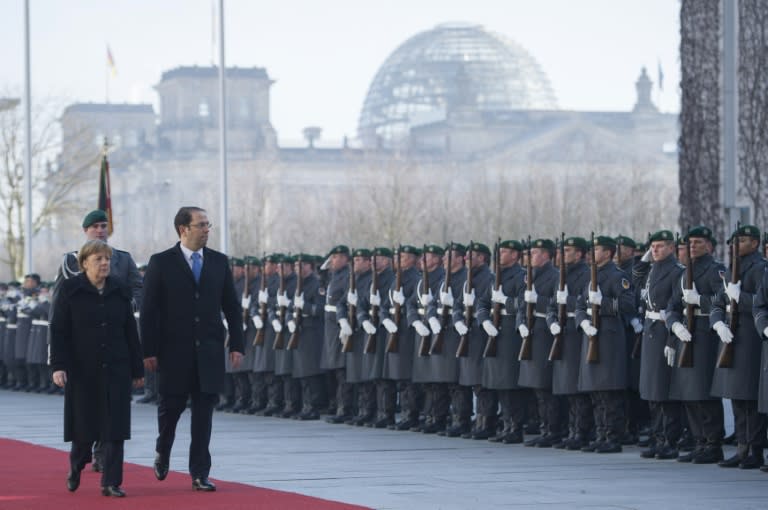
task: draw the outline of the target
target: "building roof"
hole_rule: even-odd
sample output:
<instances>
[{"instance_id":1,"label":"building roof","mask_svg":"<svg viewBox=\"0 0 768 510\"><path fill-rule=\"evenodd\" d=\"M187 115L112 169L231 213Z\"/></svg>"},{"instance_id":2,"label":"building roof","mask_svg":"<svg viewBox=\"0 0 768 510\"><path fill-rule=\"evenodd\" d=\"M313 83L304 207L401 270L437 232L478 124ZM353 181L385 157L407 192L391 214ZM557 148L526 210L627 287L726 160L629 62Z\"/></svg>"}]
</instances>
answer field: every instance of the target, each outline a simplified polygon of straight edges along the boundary
<instances>
[{"instance_id":1,"label":"building roof","mask_svg":"<svg viewBox=\"0 0 768 510\"><path fill-rule=\"evenodd\" d=\"M152 104L105 103L75 103L65 107L64 114L79 113L110 113L112 114L141 113L154 115L154 110Z\"/></svg>"},{"instance_id":2,"label":"building roof","mask_svg":"<svg viewBox=\"0 0 768 510\"><path fill-rule=\"evenodd\" d=\"M162 73L161 82L175 78L214 78L218 77L218 67L212 66L198 67L200 66L181 66ZM265 69L258 67L247 68L229 67L226 70L226 77L231 78L247 78L268 80L269 78Z\"/></svg>"}]
</instances>

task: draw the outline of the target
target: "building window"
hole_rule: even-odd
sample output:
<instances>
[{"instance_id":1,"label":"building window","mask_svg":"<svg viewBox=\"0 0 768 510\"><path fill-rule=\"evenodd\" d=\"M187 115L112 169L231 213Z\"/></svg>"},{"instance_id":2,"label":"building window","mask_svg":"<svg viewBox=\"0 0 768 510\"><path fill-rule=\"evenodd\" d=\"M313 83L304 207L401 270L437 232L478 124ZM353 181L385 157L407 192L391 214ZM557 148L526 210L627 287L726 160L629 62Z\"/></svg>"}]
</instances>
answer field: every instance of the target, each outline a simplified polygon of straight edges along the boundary
<instances>
[{"instance_id":1,"label":"building window","mask_svg":"<svg viewBox=\"0 0 768 510\"><path fill-rule=\"evenodd\" d=\"M198 115L203 118L206 118L210 116L209 104L206 98L202 99L199 105L198 111Z\"/></svg>"}]
</instances>

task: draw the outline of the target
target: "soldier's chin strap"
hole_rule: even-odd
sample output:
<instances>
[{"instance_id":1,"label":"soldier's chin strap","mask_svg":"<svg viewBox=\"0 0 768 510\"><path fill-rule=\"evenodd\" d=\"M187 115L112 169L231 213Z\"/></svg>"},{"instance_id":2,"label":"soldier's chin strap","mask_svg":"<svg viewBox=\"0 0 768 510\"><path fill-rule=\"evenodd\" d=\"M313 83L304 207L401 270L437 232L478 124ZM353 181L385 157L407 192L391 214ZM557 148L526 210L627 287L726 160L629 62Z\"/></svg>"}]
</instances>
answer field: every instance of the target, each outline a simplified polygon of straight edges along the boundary
<instances>
[{"instance_id":1,"label":"soldier's chin strap","mask_svg":"<svg viewBox=\"0 0 768 510\"><path fill-rule=\"evenodd\" d=\"M81 271L70 268L68 261L70 256L74 257L75 261L77 260L78 252L76 251L65 254L62 262L61 269L61 273L65 279L67 279L79 275Z\"/></svg>"}]
</instances>

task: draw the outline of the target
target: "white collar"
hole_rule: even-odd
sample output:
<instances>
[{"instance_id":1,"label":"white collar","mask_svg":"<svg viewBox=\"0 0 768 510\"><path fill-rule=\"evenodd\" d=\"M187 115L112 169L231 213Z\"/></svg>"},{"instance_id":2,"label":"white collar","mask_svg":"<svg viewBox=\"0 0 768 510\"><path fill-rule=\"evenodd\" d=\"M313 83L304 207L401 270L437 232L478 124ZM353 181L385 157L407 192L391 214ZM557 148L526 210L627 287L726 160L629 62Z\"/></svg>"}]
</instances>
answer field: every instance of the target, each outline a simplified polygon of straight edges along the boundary
<instances>
[{"instance_id":1,"label":"white collar","mask_svg":"<svg viewBox=\"0 0 768 510\"><path fill-rule=\"evenodd\" d=\"M180 243L180 246L183 253L185 257L185 260L190 261L193 253L199 253L202 261L203 257L203 250L202 248L194 252Z\"/></svg>"}]
</instances>

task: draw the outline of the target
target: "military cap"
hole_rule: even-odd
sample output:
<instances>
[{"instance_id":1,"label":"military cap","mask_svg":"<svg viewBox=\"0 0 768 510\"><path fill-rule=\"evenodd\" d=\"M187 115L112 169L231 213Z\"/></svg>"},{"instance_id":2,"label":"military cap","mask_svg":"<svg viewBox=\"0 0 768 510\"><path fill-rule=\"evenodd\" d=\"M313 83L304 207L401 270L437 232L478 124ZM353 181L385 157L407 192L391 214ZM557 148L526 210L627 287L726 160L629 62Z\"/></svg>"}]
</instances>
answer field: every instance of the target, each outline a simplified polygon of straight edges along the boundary
<instances>
[{"instance_id":1,"label":"military cap","mask_svg":"<svg viewBox=\"0 0 768 510\"><path fill-rule=\"evenodd\" d=\"M589 244L587 240L581 237L569 237L565 239L565 246L571 246L576 248L585 252L589 249Z\"/></svg>"},{"instance_id":2,"label":"military cap","mask_svg":"<svg viewBox=\"0 0 768 510\"><path fill-rule=\"evenodd\" d=\"M391 249L386 247L377 247L372 250L373 255L389 257L393 257L393 253Z\"/></svg>"},{"instance_id":3,"label":"military cap","mask_svg":"<svg viewBox=\"0 0 768 510\"><path fill-rule=\"evenodd\" d=\"M281 260L280 262L287 264L294 264L296 261L296 257L291 255L283 255Z\"/></svg>"},{"instance_id":4,"label":"military cap","mask_svg":"<svg viewBox=\"0 0 768 510\"><path fill-rule=\"evenodd\" d=\"M231 259L234 266L239 267L244 267L245 265L245 260L242 258L238 258L234 257Z\"/></svg>"},{"instance_id":5,"label":"military cap","mask_svg":"<svg viewBox=\"0 0 768 510\"><path fill-rule=\"evenodd\" d=\"M372 251L366 248L358 248L353 251L352 254L353 257L363 257L370 258L372 255Z\"/></svg>"},{"instance_id":6,"label":"military cap","mask_svg":"<svg viewBox=\"0 0 768 510\"><path fill-rule=\"evenodd\" d=\"M761 238L761 231L756 227L752 225L742 225L733 233L732 237L739 236L746 236L751 237L759 241Z\"/></svg>"},{"instance_id":7,"label":"military cap","mask_svg":"<svg viewBox=\"0 0 768 510\"><path fill-rule=\"evenodd\" d=\"M546 249L550 251L550 252L554 252L555 248L556 248L555 244L553 240L544 238L540 238L532 241L531 248L537 248Z\"/></svg>"},{"instance_id":8,"label":"military cap","mask_svg":"<svg viewBox=\"0 0 768 510\"><path fill-rule=\"evenodd\" d=\"M21 283L17 281L12 281L7 283L9 287L19 288L21 287Z\"/></svg>"},{"instance_id":9,"label":"military cap","mask_svg":"<svg viewBox=\"0 0 768 510\"><path fill-rule=\"evenodd\" d=\"M245 256L244 259L245 263L252 266L261 266L261 261L258 257L248 255L250 256Z\"/></svg>"},{"instance_id":10,"label":"military cap","mask_svg":"<svg viewBox=\"0 0 768 510\"><path fill-rule=\"evenodd\" d=\"M620 235L615 238L616 244L632 248L636 250L638 246L635 240L627 236Z\"/></svg>"},{"instance_id":11,"label":"military cap","mask_svg":"<svg viewBox=\"0 0 768 510\"><path fill-rule=\"evenodd\" d=\"M137 266L138 271L145 271L148 269L148 265L146 264L141 264Z\"/></svg>"},{"instance_id":12,"label":"military cap","mask_svg":"<svg viewBox=\"0 0 768 510\"><path fill-rule=\"evenodd\" d=\"M617 244L615 239L609 236L598 235L594 237L594 246L601 246L611 248L616 248Z\"/></svg>"},{"instance_id":13,"label":"military cap","mask_svg":"<svg viewBox=\"0 0 768 510\"><path fill-rule=\"evenodd\" d=\"M338 245L334 247L333 247L328 254L328 256L330 256L334 254L341 254L350 255L350 250L348 246L344 245Z\"/></svg>"},{"instance_id":14,"label":"military cap","mask_svg":"<svg viewBox=\"0 0 768 510\"><path fill-rule=\"evenodd\" d=\"M467 249L465 245L458 243L454 242L452 243L448 243L446 246L446 251L450 249L459 253L462 255L466 254Z\"/></svg>"},{"instance_id":15,"label":"military cap","mask_svg":"<svg viewBox=\"0 0 768 510\"><path fill-rule=\"evenodd\" d=\"M294 257L297 263L300 259L303 263L313 263L315 262L315 258L314 256L307 253L299 253Z\"/></svg>"},{"instance_id":16,"label":"military cap","mask_svg":"<svg viewBox=\"0 0 768 510\"><path fill-rule=\"evenodd\" d=\"M399 251L402 253L407 253L419 256L421 255L421 250L411 245L403 245L399 247Z\"/></svg>"},{"instance_id":17,"label":"military cap","mask_svg":"<svg viewBox=\"0 0 768 510\"><path fill-rule=\"evenodd\" d=\"M264 262L273 263L277 263L281 261L284 255L280 253L271 253L273 254L266 255L264 258Z\"/></svg>"},{"instance_id":18,"label":"military cap","mask_svg":"<svg viewBox=\"0 0 768 510\"><path fill-rule=\"evenodd\" d=\"M644 243L637 243L636 250L638 250L644 252L648 249L648 246Z\"/></svg>"},{"instance_id":19,"label":"military cap","mask_svg":"<svg viewBox=\"0 0 768 510\"><path fill-rule=\"evenodd\" d=\"M325 261L326 259L327 258L321 255L314 255L313 258L313 263L317 264L318 265L322 265Z\"/></svg>"},{"instance_id":20,"label":"military cap","mask_svg":"<svg viewBox=\"0 0 768 510\"><path fill-rule=\"evenodd\" d=\"M659 230L651 235L649 238L649 243L660 241L674 241L674 236L671 231L667 230Z\"/></svg>"},{"instance_id":21,"label":"military cap","mask_svg":"<svg viewBox=\"0 0 768 510\"><path fill-rule=\"evenodd\" d=\"M82 228L87 228L95 223L104 222L108 221L107 215L105 211L97 209L90 212L84 217L82 224Z\"/></svg>"},{"instance_id":22,"label":"military cap","mask_svg":"<svg viewBox=\"0 0 768 510\"><path fill-rule=\"evenodd\" d=\"M523 250L523 244L518 241L514 240L503 240L499 245L500 248L504 248L516 250L521 251Z\"/></svg>"},{"instance_id":23,"label":"military cap","mask_svg":"<svg viewBox=\"0 0 768 510\"><path fill-rule=\"evenodd\" d=\"M424 250L424 252L429 253L435 254L441 256L445 255L445 249L442 247L438 245L432 244L428 245L425 245Z\"/></svg>"},{"instance_id":24,"label":"military cap","mask_svg":"<svg viewBox=\"0 0 768 510\"><path fill-rule=\"evenodd\" d=\"M490 257L491 256L491 252L488 246L482 243L476 242L472 242L469 247L471 250L475 252L482 253Z\"/></svg>"}]
</instances>

